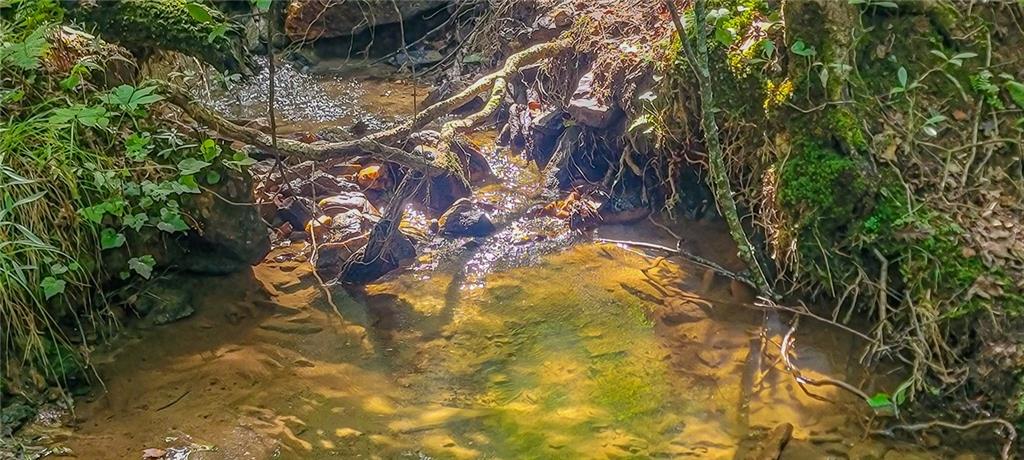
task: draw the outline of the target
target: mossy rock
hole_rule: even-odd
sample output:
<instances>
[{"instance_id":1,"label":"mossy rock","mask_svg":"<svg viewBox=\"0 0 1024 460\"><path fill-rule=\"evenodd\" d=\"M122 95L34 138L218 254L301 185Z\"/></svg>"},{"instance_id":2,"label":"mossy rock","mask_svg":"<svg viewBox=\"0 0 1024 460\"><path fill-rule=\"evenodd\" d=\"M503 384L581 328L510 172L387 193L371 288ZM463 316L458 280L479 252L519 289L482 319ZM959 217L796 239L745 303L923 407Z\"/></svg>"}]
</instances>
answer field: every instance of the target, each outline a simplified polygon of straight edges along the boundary
<instances>
[{"instance_id":1,"label":"mossy rock","mask_svg":"<svg viewBox=\"0 0 1024 460\"><path fill-rule=\"evenodd\" d=\"M252 67L243 48L240 28L233 25L217 10L186 0L120 0L93 2L78 1L71 4L69 11L74 19L94 27L96 33L105 39L125 46L142 58L152 49L164 49L177 51L201 59L219 70L248 74ZM212 19L208 21L199 21L191 15L187 6L204 9ZM222 34L217 33L220 28L226 28Z\"/></svg>"},{"instance_id":2,"label":"mossy rock","mask_svg":"<svg viewBox=\"0 0 1024 460\"><path fill-rule=\"evenodd\" d=\"M824 147L810 141L802 141L795 146L793 155L784 162L780 171L778 197L780 206L793 216L792 222L799 227L814 225L820 230L830 232L847 225L855 220L863 205L863 201L867 194L867 183L856 162L830 148Z\"/></svg>"}]
</instances>

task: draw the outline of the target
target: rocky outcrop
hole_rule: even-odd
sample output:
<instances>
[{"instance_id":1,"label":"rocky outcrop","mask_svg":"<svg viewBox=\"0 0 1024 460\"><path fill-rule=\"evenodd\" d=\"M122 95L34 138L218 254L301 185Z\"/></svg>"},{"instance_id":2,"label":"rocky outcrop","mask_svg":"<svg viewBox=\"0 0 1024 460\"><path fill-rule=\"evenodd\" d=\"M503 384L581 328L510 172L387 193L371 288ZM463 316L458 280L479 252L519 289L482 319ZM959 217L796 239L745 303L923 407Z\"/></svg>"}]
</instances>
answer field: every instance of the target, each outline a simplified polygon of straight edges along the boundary
<instances>
[{"instance_id":1,"label":"rocky outcrop","mask_svg":"<svg viewBox=\"0 0 1024 460\"><path fill-rule=\"evenodd\" d=\"M288 6L285 19L285 32L292 41L307 41L326 38L354 35L374 26L395 23L401 20L406 20L424 12L445 6L449 2L440 0L408 0L396 2L385 0L294 0Z\"/></svg>"},{"instance_id":2,"label":"rocky outcrop","mask_svg":"<svg viewBox=\"0 0 1024 460\"><path fill-rule=\"evenodd\" d=\"M244 51L243 42L239 29L231 26L230 21L216 9L205 6L200 2L189 3L184 0L125 0L121 1L86 1L66 2L71 17L97 31L102 39L117 43L129 49L138 57L144 57L153 49L173 50L201 59L219 70L237 73L249 73L253 67L251 59ZM212 20L202 21L190 14L186 4L202 8ZM218 27L227 27L226 31L221 31Z\"/></svg>"}]
</instances>

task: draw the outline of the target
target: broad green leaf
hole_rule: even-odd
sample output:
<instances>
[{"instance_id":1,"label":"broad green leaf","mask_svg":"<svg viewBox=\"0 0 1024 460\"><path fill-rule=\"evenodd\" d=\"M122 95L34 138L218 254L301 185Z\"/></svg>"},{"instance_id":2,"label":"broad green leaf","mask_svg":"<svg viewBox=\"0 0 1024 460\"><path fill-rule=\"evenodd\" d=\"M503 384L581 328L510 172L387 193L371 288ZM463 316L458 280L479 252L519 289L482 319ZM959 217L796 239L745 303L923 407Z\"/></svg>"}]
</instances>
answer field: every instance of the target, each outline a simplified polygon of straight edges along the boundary
<instances>
[{"instance_id":1,"label":"broad green leaf","mask_svg":"<svg viewBox=\"0 0 1024 460\"><path fill-rule=\"evenodd\" d=\"M100 245L102 250L117 248L123 246L126 240L125 235L110 228L105 228L101 231L100 238Z\"/></svg>"},{"instance_id":2,"label":"broad green leaf","mask_svg":"<svg viewBox=\"0 0 1024 460\"><path fill-rule=\"evenodd\" d=\"M85 208L79 209L79 213L88 220L93 223L97 224L101 223L104 216L106 212L106 208L103 203L99 205L96 205Z\"/></svg>"},{"instance_id":3,"label":"broad green leaf","mask_svg":"<svg viewBox=\"0 0 1024 460\"><path fill-rule=\"evenodd\" d=\"M221 178L221 174L215 170L210 169L206 173L206 181L208 185L214 185L220 182Z\"/></svg>"},{"instance_id":4,"label":"broad green leaf","mask_svg":"<svg viewBox=\"0 0 1024 460\"><path fill-rule=\"evenodd\" d=\"M191 17L197 21L205 23L206 22L212 22L213 18L209 11L205 8L207 7L197 3L189 2L185 4L186 8Z\"/></svg>"},{"instance_id":5,"label":"broad green leaf","mask_svg":"<svg viewBox=\"0 0 1024 460\"><path fill-rule=\"evenodd\" d=\"M164 97L153 93L157 88L154 86L139 88L125 84L115 88L100 98L104 102L111 105L117 106L126 111L133 112L140 108L164 99Z\"/></svg>"},{"instance_id":6,"label":"broad green leaf","mask_svg":"<svg viewBox=\"0 0 1024 460\"><path fill-rule=\"evenodd\" d=\"M872 409L879 409L890 408L894 406L891 400L889 395L885 393L878 393L868 399L867 402Z\"/></svg>"},{"instance_id":7,"label":"broad green leaf","mask_svg":"<svg viewBox=\"0 0 1024 460\"><path fill-rule=\"evenodd\" d=\"M211 164L207 162L193 158L187 158L180 161L177 165L180 176L186 176L195 174Z\"/></svg>"},{"instance_id":8,"label":"broad green leaf","mask_svg":"<svg viewBox=\"0 0 1024 460\"><path fill-rule=\"evenodd\" d=\"M797 40L791 47L791 51L795 54L805 57L810 57L815 55L816 51L813 47L809 47L801 40Z\"/></svg>"},{"instance_id":9,"label":"broad green leaf","mask_svg":"<svg viewBox=\"0 0 1024 460\"><path fill-rule=\"evenodd\" d=\"M47 300L57 295L65 292L66 287L66 283L64 280L60 280L51 276L49 276L40 281L40 286L43 291L44 295Z\"/></svg>"},{"instance_id":10,"label":"broad green leaf","mask_svg":"<svg viewBox=\"0 0 1024 460\"><path fill-rule=\"evenodd\" d=\"M139 231L146 223L149 217L144 213L135 213L137 214L127 215L122 219L123 224L128 227L135 231Z\"/></svg>"},{"instance_id":11,"label":"broad green leaf","mask_svg":"<svg viewBox=\"0 0 1024 460\"><path fill-rule=\"evenodd\" d=\"M218 39L224 37L229 29L226 24L217 24L213 26L213 27L207 37L207 43L212 43Z\"/></svg>"},{"instance_id":12,"label":"broad green leaf","mask_svg":"<svg viewBox=\"0 0 1024 460\"><path fill-rule=\"evenodd\" d=\"M897 75L900 86L905 88L907 86L908 78L908 74L906 68L901 66L898 70Z\"/></svg>"},{"instance_id":13,"label":"broad green leaf","mask_svg":"<svg viewBox=\"0 0 1024 460\"><path fill-rule=\"evenodd\" d=\"M152 255L144 255L142 256L129 259L128 263L128 267L143 278L148 279L151 277L153 269L155 265L155 260Z\"/></svg>"},{"instance_id":14,"label":"broad green leaf","mask_svg":"<svg viewBox=\"0 0 1024 460\"><path fill-rule=\"evenodd\" d=\"M184 221L180 214L177 210L166 207L161 209L161 221L157 224L157 228L168 233L181 232L190 229Z\"/></svg>"},{"instance_id":15,"label":"broad green leaf","mask_svg":"<svg viewBox=\"0 0 1024 460\"><path fill-rule=\"evenodd\" d=\"M55 109L48 119L49 123L56 125L61 125L71 122L76 122L89 127L106 128L109 124L108 113L106 109L100 106L88 106L77 104L70 107Z\"/></svg>"},{"instance_id":16,"label":"broad green leaf","mask_svg":"<svg viewBox=\"0 0 1024 460\"><path fill-rule=\"evenodd\" d=\"M200 193L199 185L196 180L194 175L189 175L185 176L181 176L177 182L181 187L179 190L185 193Z\"/></svg>"},{"instance_id":17,"label":"broad green leaf","mask_svg":"<svg viewBox=\"0 0 1024 460\"><path fill-rule=\"evenodd\" d=\"M253 0L253 3L259 11L268 11L271 5L272 0Z\"/></svg>"},{"instance_id":18,"label":"broad green leaf","mask_svg":"<svg viewBox=\"0 0 1024 460\"><path fill-rule=\"evenodd\" d=\"M1012 101L1020 108L1024 109L1024 84L1016 81L1009 81L1004 84L1010 96Z\"/></svg>"}]
</instances>

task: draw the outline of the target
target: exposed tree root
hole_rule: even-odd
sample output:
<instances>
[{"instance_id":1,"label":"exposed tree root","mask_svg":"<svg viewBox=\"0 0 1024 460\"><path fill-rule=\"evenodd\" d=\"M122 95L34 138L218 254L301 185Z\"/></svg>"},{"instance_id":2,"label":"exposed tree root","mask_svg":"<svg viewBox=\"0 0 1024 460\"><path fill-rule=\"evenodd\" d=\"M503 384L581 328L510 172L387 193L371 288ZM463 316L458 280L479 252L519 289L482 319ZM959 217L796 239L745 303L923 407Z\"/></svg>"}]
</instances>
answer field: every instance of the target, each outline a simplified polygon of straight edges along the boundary
<instances>
[{"instance_id":1,"label":"exposed tree root","mask_svg":"<svg viewBox=\"0 0 1024 460\"><path fill-rule=\"evenodd\" d=\"M472 100L478 94L490 88L492 92L489 102L482 111L460 120L452 121L445 125L449 142L457 130L473 128L494 113L504 96L508 78L524 66L546 58L569 46L569 41L562 39L537 45L510 56L502 68L495 72L483 77L464 90L449 98L427 107L415 115L413 119L397 127L348 141L313 144L287 139L279 139L275 149L271 136L257 130L232 123L210 109L196 102L186 90L174 85L167 85L168 100L182 109L196 121L203 124L227 138L250 144L287 157L305 160L318 160L330 157L349 156L368 154L378 159L393 162L431 176L449 173L461 173L458 163L446 155L433 159L407 152L394 146L409 137L412 133ZM449 151L443 138L440 150Z\"/></svg>"},{"instance_id":2,"label":"exposed tree root","mask_svg":"<svg viewBox=\"0 0 1024 460\"><path fill-rule=\"evenodd\" d=\"M895 436L895 431L901 431L914 432L927 430L935 428L946 428L960 431L964 431L983 426L990 425L997 425L1001 426L1007 430L1006 441L1000 452L1002 459L1007 460L1011 458L1011 450L1017 437L1017 432L1014 426L1006 420L999 418L990 418L978 420L964 424L958 424L940 420L911 424L904 424L891 426L883 430L874 430L871 434L890 436Z\"/></svg>"}]
</instances>

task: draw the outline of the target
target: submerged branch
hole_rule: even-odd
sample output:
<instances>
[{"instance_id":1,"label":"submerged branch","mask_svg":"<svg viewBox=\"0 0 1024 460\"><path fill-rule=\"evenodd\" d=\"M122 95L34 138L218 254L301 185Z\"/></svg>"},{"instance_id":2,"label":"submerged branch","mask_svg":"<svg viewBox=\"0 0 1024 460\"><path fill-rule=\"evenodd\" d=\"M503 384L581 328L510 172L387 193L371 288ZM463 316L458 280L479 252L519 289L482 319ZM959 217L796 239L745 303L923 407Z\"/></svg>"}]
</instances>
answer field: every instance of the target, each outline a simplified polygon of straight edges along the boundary
<instances>
[{"instance_id":1,"label":"submerged branch","mask_svg":"<svg viewBox=\"0 0 1024 460\"><path fill-rule=\"evenodd\" d=\"M692 262L698 265L703 266L731 279L741 282L755 289L758 288L757 284L752 280L745 276L727 269L716 263L707 259L679 248L672 248L665 246L652 243L610 239L596 238L595 242L624 245L663 251L679 256Z\"/></svg>"},{"instance_id":2,"label":"submerged branch","mask_svg":"<svg viewBox=\"0 0 1024 460\"><path fill-rule=\"evenodd\" d=\"M874 430L871 434L882 435L893 437L896 431L902 431L913 432L922 431L934 428L944 428L962 431L970 430L977 427L989 425L999 425L1005 428L1008 432L1006 441L1000 452L1002 459L1007 460L1011 458L1010 452L1017 437L1017 432L1014 426L1006 420L999 418L990 418L973 421L966 424L958 424L939 420L910 424L895 425L882 430Z\"/></svg>"}]
</instances>

